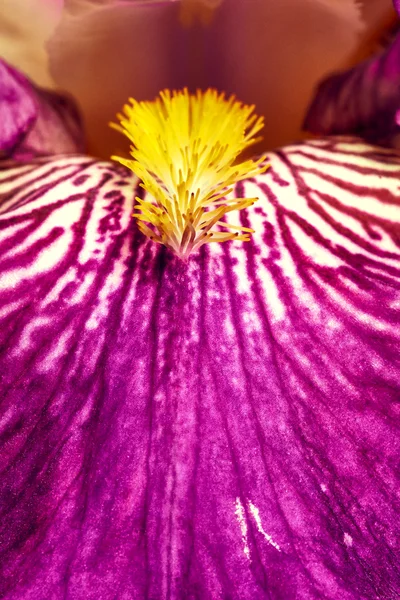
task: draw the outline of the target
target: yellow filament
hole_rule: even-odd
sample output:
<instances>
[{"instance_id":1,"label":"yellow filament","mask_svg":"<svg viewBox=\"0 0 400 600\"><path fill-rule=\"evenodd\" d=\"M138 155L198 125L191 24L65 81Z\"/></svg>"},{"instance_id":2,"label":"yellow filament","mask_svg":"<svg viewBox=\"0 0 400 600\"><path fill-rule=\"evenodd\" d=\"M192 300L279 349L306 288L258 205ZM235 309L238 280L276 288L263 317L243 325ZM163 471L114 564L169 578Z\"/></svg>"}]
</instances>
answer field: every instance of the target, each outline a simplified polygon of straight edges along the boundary
<instances>
[{"instance_id":1,"label":"yellow filament","mask_svg":"<svg viewBox=\"0 0 400 600\"><path fill-rule=\"evenodd\" d=\"M243 105L232 96L228 99L213 89L191 95L185 90L177 91L163 90L154 102L130 100L123 108L123 113L117 115L120 124L111 126L126 135L132 143L131 150L132 160L116 156L112 157L133 171L142 181L142 186L148 194L144 199L136 198L137 203L133 215L137 219L139 229L153 241L164 244L184 260L204 243L235 240L249 241L252 229L232 225L220 220L229 212L243 209L252 205L258 198L241 198L229 197L235 183L266 171L265 156L255 160L238 161L239 155L247 148L261 139L255 135L263 128L263 118L253 114L254 106ZM221 227L235 231L220 232Z\"/></svg>"}]
</instances>

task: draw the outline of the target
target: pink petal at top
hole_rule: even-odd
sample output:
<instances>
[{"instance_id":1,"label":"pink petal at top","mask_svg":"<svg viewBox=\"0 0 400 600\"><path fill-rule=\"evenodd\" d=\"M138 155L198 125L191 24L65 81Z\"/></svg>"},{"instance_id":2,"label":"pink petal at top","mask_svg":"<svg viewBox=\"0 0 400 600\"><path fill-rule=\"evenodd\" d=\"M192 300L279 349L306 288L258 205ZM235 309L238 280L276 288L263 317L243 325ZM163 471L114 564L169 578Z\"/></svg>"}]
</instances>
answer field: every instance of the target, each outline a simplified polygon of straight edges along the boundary
<instances>
[{"instance_id":1,"label":"pink petal at top","mask_svg":"<svg viewBox=\"0 0 400 600\"><path fill-rule=\"evenodd\" d=\"M48 46L51 72L58 86L72 93L81 106L87 128L89 149L95 155L107 157L119 150L122 141L107 126L129 96L140 99L153 99L163 87L212 87L236 94L244 102L257 105L257 113L266 115L265 146L271 147L288 142L301 135L301 123L316 82L335 69L347 67L358 46L363 30L361 13L354 0L331 3L324 0L223 0L208 28L198 24L189 29L182 28L179 21L180 2L138 2L115 0L90 1L68 0L60 24Z\"/></svg>"},{"instance_id":2,"label":"pink petal at top","mask_svg":"<svg viewBox=\"0 0 400 600\"><path fill-rule=\"evenodd\" d=\"M71 93L78 102L84 116L90 153L108 158L113 153L121 153L124 143L116 132L110 129L108 123L115 120L115 115L130 96L140 99L153 99L164 87L175 88L183 86L182 72L186 69L188 59L185 41L189 33L182 30L179 20L179 2L141 2L106 0L99 2L83 2L79 0L68 0L66 4L60 26L48 46L51 72L58 87Z\"/></svg>"}]
</instances>

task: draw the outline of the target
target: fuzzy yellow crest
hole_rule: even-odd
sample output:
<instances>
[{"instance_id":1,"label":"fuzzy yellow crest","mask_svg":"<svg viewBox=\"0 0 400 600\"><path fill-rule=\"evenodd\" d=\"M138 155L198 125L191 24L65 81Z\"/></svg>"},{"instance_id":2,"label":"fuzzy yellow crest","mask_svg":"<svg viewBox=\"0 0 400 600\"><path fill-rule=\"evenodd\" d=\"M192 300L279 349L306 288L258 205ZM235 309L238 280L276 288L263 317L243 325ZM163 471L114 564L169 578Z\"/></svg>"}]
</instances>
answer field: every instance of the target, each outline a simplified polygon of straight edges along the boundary
<instances>
[{"instance_id":1,"label":"fuzzy yellow crest","mask_svg":"<svg viewBox=\"0 0 400 600\"><path fill-rule=\"evenodd\" d=\"M240 160L240 154L247 148L261 139L256 135L263 128L263 118L253 114L254 106L242 105L233 95L229 99L212 89L192 95L185 89L180 91L163 90L154 102L130 100L123 108L123 113L117 115L120 124L111 126L126 135L132 143L131 159L115 156L111 157L131 169L140 179L147 194L144 199L136 198L137 202L133 216L137 218L139 229L153 241L163 244L184 260L204 243L237 240L248 241L253 230L233 225L221 220L228 212L244 209L252 205L258 198L236 198L231 195L235 183L263 172L268 168L264 156L256 160Z\"/></svg>"}]
</instances>

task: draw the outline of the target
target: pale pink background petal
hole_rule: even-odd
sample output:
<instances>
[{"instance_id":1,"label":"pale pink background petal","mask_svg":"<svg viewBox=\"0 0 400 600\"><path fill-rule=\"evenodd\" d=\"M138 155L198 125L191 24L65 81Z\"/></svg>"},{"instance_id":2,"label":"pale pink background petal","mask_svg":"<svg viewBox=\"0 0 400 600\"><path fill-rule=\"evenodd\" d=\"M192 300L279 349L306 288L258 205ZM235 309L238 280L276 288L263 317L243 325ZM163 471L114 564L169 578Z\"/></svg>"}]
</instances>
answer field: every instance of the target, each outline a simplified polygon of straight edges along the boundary
<instances>
[{"instance_id":1,"label":"pale pink background petal","mask_svg":"<svg viewBox=\"0 0 400 600\"><path fill-rule=\"evenodd\" d=\"M179 7L177 2L106 2L83 2L74 0L66 3L62 22L49 46L52 73L58 86L71 92L78 100L82 108L87 128L90 148L93 153L108 157L112 151L119 150L120 136L109 128L108 122L115 119L115 114L130 95L140 99L153 97L164 87L180 87L184 81L179 69L185 67L186 38L189 33L183 32L178 20Z\"/></svg>"},{"instance_id":2,"label":"pale pink background petal","mask_svg":"<svg viewBox=\"0 0 400 600\"><path fill-rule=\"evenodd\" d=\"M267 118L266 145L270 147L287 142L299 136L302 119L316 82L328 72L348 65L357 48L363 30L360 10L353 0L343 0L333 3L326 0L284 0L275 1L255 0L225 0L215 14L214 20L209 28L196 27L184 32L178 22L179 2L84 2L75 0L67 3L61 23L49 46L52 72L57 84L73 93L81 103L88 129L90 149L97 154L106 155L118 149L116 145L122 143L107 128L107 123L128 97L151 98L163 87L179 87L185 84L194 87L211 85L237 94L244 101L254 103Z\"/></svg>"},{"instance_id":3,"label":"pale pink background petal","mask_svg":"<svg viewBox=\"0 0 400 600\"><path fill-rule=\"evenodd\" d=\"M23 72L42 86L53 87L54 85L48 69L48 57L45 48L46 41L52 34L60 17L63 4L63 0L0 0L0 56Z\"/></svg>"},{"instance_id":4,"label":"pale pink background petal","mask_svg":"<svg viewBox=\"0 0 400 600\"><path fill-rule=\"evenodd\" d=\"M236 93L246 102L256 103L258 110L265 115L267 125L266 140L269 147L286 143L300 136L301 120L316 82L325 74L341 67L349 62L358 45L362 31L361 11L352 0L344 0L335 3L324 0L281 0L277 2L261 0L229 0L223 4L215 19L214 33L209 40L214 42L216 59L209 55L209 65L214 67L212 83L218 82L222 88Z\"/></svg>"},{"instance_id":5,"label":"pale pink background petal","mask_svg":"<svg viewBox=\"0 0 400 600\"><path fill-rule=\"evenodd\" d=\"M123 149L123 142L107 125L128 97L153 98L162 87L202 86L211 85L237 94L243 101L255 103L258 111L266 116L265 146L271 147L285 143L301 136L301 122L317 82L329 73L353 65L384 25L393 9L391 0L364 0L363 6L352 0L224 0L209 29L199 26L184 31L179 24L180 0L153 1L117 0L65 0L61 20L60 13L63 0L4 0L0 5L0 54L42 85L52 86L72 93L78 100L86 122L91 152L104 157ZM51 77L44 45L48 39Z\"/></svg>"}]
</instances>

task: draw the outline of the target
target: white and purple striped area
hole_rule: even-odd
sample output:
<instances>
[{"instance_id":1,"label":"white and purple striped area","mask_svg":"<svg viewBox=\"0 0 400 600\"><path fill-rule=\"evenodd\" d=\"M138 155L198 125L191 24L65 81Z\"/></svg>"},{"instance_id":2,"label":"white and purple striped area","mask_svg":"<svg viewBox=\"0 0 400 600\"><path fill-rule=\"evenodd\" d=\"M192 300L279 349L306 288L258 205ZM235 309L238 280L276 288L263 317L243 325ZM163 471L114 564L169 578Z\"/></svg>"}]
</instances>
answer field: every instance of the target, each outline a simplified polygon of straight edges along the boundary
<instances>
[{"instance_id":1,"label":"white and purple striped area","mask_svg":"<svg viewBox=\"0 0 400 600\"><path fill-rule=\"evenodd\" d=\"M261 198L253 207L237 215L237 223L256 230L249 243L208 244L184 263L140 234L131 215L139 181L124 168L77 154L33 159L23 164L7 159L0 163L0 512L0 598L7 600L391 600L400 597L400 467L400 153L371 146L352 138L324 138L287 147L267 157L271 167L265 174L237 186L236 195Z\"/></svg>"}]
</instances>

